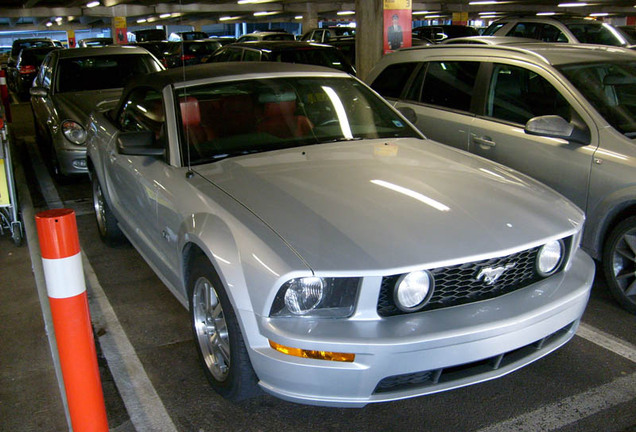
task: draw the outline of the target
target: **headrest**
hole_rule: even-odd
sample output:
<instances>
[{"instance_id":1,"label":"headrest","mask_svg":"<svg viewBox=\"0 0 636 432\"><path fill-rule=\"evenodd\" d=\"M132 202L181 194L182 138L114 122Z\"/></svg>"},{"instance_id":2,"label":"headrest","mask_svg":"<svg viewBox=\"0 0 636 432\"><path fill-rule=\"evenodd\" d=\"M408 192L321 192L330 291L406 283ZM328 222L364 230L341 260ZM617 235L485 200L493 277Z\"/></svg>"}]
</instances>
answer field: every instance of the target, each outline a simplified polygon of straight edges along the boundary
<instances>
[{"instance_id":1,"label":"headrest","mask_svg":"<svg viewBox=\"0 0 636 432\"><path fill-rule=\"evenodd\" d=\"M291 101L286 101L278 103L274 102L264 103L263 115L266 117L285 116L293 115L296 109L296 101L295 100Z\"/></svg>"},{"instance_id":2,"label":"headrest","mask_svg":"<svg viewBox=\"0 0 636 432\"><path fill-rule=\"evenodd\" d=\"M188 96L180 99L180 107L182 120L184 127L192 126L196 126L200 125L201 121L199 104L197 99L193 97Z\"/></svg>"}]
</instances>

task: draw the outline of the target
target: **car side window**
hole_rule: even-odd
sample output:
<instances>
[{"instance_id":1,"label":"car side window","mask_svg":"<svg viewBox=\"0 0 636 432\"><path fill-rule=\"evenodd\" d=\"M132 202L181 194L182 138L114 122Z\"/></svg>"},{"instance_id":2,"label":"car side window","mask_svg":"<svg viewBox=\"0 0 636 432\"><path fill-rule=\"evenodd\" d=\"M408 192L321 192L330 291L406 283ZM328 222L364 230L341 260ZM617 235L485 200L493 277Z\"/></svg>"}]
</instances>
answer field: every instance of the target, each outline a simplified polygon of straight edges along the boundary
<instances>
[{"instance_id":1,"label":"car side window","mask_svg":"<svg viewBox=\"0 0 636 432\"><path fill-rule=\"evenodd\" d=\"M398 63L390 65L381 72L371 85L374 90L384 97L399 99L403 89L418 63L414 62L408 62L406 63Z\"/></svg>"},{"instance_id":2,"label":"car side window","mask_svg":"<svg viewBox=\"0 0 636 432\"><path fill-rule=\"evenodd\" d=\"M429 62L425 74L420 97L420 102L452 109L464 111L470 111L472 96L477 74L480 66L480 62L464 61L440 61L438 62Z\"/></svg>"},{"instance_id":3,"label":"car side window","mask_svg":"<svg viewBox=\"0 0 636 432\"><path fill-rule=\"evenodd\" d=\"M146 88L143 88L132 91L118 118L118 123L121 130L129 132L140 131L151 131L155 133L155 137L159 143L164 143L165 133L165 114L162 96L158 91Z\"/></svg>"},{"instance_id":4,"label":"car side window","mask_svg":"<svg viewBox=\"0 0 636 432\"><path fill-rule=\"evenodd\" d=\"M261 55L260 51L253 50L249 49L245 49L244 52L243 57L243 61L260 61Z\"/></svg>"},{"instance_id":5,"label":"car side window","mask_svg":"<svg viewBox=\"0 0 636 432\"><path fill-rule=\"evenodd\" d=\"M486 108L487 116L513 123L524 124L533 117L548 115L558 115L570 122L572 115L572 110L569 104L556 88L544 78L532 71L520 67L502 64L494 64L489 89Z\"/></svg>"},{"instance_id":6,"label":"car side window","mask_svg":"<svg viewBox=\"0 0 636 432\"><path fill-rule=\"evenodd\" d=\"M567 37L555 26L548 24L543 24L540 30L540 34L539 39L545 42L567 42Z\"/></svg>"}]
</instances>

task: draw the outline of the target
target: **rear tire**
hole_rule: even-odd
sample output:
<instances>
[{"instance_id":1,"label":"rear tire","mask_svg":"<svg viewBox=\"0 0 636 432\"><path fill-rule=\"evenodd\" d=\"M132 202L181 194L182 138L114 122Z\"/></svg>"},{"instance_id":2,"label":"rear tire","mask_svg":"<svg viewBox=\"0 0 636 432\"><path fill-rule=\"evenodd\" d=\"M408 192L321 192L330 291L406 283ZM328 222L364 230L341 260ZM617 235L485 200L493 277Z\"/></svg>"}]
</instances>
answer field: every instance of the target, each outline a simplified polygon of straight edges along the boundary
<instances>
[{"instance_id":1,"label":"rear tire","mask_svg":"<svg viewBox=\"0 0 636 432\"><path fill-rule=\"evenodd\" d=\"M605 277L610 291L615 298L626 310L636 314L636 216L631 216L619 223L611 232L605 245L602 259L602 263Z\"/></svg>"},{"instance_id":2,"label":"rear tire","mask_svg":"<svg viewBox=\"0 0 636 432\"><path fill-rule=\"evenodd\" d=\"M225 398L234 401L238 401L254 397L261 393L256 375L252 367L236 315L220 279L205 256L201 255L195 258L190 273L188 284L189 303L192 328L199 359L204 370L206 377L216 392Z\"/></svg>"}]
</instances>

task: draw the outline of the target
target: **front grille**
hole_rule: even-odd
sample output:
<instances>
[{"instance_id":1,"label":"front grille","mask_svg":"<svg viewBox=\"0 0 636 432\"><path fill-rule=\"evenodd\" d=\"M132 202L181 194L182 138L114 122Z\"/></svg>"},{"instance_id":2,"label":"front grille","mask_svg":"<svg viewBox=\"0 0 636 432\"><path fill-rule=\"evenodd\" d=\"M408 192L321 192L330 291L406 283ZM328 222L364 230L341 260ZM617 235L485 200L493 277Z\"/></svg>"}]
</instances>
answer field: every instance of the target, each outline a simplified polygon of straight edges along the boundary
<instances>
[{"instance_id":1,"label":"front grille","mask_svg":"<svg viewBox=\"0 0 636 432\"><path fill-rule=\"evenodd\" d=\"M495 370L520 362L544 349L550 350L565 343L571 336L569 334L576 322L573 322L546 337L520 348L488 358L473 362L456 366L432 370L392 376L382 379L375 388L374 394L408 390L416 388L422 389L454 382L464 381L468 378L488 374Z\"/></svg>"},{"instance_id":2,"label":"front grille","mask_svg":"<svg viewBox=\"0 0 636 432\"><path fill-rule=\"evenodd\" d=\"M489 299L518 290L543 278L537 272L535 266L536 257L540 247L530 249L506 256L452 266L436 268L429 271L433 274L435 282L434 292L428 304L418 312L444 308ZM378 314L383 317L398 315L407 313L399 309L394 302L393 294L395 285L401 275L394 275L383 278L377 307ZM478 280L477 276L482 269L503 267L515 263L513 267L508 269L492 284L486 283L483 277ZM567 254L558 270L562 269L567 261ZM565 241L565 250L569 251L570 241Z\"/></svg>"}]
</instances>

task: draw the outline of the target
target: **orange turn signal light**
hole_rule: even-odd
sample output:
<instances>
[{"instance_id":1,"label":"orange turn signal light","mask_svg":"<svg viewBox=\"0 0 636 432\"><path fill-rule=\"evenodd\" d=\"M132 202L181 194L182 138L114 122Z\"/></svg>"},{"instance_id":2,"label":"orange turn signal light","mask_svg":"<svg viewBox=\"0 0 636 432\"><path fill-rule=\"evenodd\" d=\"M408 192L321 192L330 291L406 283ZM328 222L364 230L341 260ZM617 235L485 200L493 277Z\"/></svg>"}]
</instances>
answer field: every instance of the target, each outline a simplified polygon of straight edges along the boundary
<instances>
[{"instance_id":1,"label":"orange turn signal light","mask_svg":"<svg viewBox=\"0 0 636 432\"><path fill-rule=\"evenodd\" d=\"M355 354L313 350L306 350L298 348L293 348L284 346L269 340L270 347L284 354L305 358L344 362L353 362L355 358Z\"/></svg>"}]
</instances>

